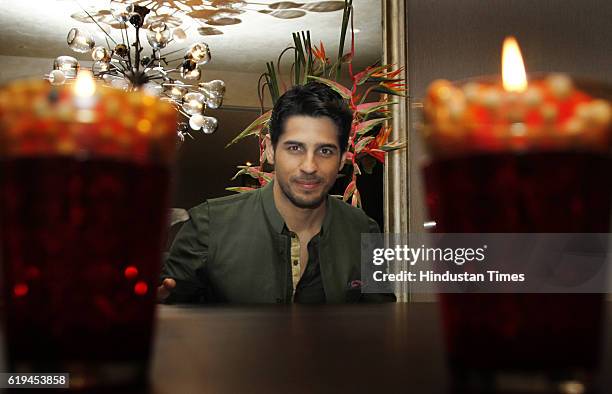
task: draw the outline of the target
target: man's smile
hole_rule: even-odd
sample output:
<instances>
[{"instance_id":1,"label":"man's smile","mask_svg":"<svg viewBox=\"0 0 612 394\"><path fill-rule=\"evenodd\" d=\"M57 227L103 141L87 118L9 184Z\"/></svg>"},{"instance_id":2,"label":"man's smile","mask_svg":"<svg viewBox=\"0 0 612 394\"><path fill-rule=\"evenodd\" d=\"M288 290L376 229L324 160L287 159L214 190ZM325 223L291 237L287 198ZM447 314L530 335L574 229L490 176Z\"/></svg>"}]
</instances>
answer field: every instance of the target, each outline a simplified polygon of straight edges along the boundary
<instances>
[{"instance_id":1,"label":"man's smile","mask_svg":"<svg viewBox=\"0 0 612 394\"><path fill-rule=\"evenodd\" d=\"M322 184L322 180L318 179L299 179L299 178L293 180L296 185L300 188L306 190L313 190L317 188Z\"/></svg>"}]
</instances>

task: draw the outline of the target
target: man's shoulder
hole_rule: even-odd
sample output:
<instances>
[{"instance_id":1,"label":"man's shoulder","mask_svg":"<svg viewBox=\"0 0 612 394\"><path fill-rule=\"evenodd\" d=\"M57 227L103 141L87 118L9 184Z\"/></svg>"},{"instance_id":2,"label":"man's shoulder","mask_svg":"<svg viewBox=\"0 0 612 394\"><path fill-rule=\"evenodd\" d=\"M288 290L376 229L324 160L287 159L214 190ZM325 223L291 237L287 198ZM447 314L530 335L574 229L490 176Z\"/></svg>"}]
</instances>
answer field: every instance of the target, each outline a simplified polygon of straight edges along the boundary
<instances>
[{"instance_id":1,"label":"man's shoulder","mask_svg":"<svg viewBox=\"0 0 612 394\"><path fill-rule=\"evenodd\" d=\"M208 215L211 210L215 211L228 209L235 210L248 203L253 201L258 197L260 188L251 191L220 197L208 199L200 204L195 206L189 210L190 216L205 214Z\"/></svg>"},{"instance_id":2,"label":"man's shoulder","mask_svg":"<svg viewBox=\"0 0 612 394\"><path fill-rule=\"evenodd\" d=\"M336 197L330 196L329 199L335 213L337 213L339 218L343 220L358 221L363 223L367 223L372 220L364 211L360 208L355 207L348 203Z\"/></svg>"},{"instance_id":3,"label":"man's shoulder","mask_svg":"<svg viewBox=\"0 0 612 394\"><path fill-rule=\"evenodd\" d=\"M238 193L226 196L209 199L206 202L211 206L218 207L228 205L236 206L235 205L247 202L257 197L260 193L260 189L256 189L246 192Z\"/></svg>"}]
</instances>

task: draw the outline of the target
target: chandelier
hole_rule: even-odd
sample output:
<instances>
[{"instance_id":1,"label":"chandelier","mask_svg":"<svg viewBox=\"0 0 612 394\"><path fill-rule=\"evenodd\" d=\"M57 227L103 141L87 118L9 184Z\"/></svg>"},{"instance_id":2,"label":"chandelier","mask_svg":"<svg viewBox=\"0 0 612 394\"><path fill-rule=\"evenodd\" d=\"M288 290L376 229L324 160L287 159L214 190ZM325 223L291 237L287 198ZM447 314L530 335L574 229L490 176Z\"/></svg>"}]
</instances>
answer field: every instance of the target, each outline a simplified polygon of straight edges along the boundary
<instances>
[{"instance_id":1,"label":"chandelier","mask_svg":"<svg viewBox=\"0 0 612 394\"><path fill-rule=\"evenodd\" d=\"M170 66L168 56L184 50L161 53L171 42L180 43L186 40L186 32L180 28L181 21L174 14L170 20L164 15L157 15L147 7L135 4L128 4L118 1L110 1L110 13L112 26L119 28L121 32L121 41L116 41L98 21L88 11L83 10L105 35L105 45L96 45L94 38L87 32L74 27L68 32L67 41L69 48L78 53L91 53L93 64L91 68L92 74L106 85L125 90L141 90L173 104L177 111L186 117L187 121L180 121L177 126L177 135L180 142L187 136L192 137L191 130L200 131L206 134L214 133L218 125L217 119L204 114L207 108L215 109L221 107L225 91L225 83L220 80L199 82L202 76L201 67L211 61L210 47L204 42L195 43L187 48L179 65L175 67ZM69 56L59 56L54 60L52 72L45 76L54 86L74 81L81 66L76 58ZM146 39L151 49L149 53L145 53L140 36L143 29L146 33ZM130 44L129 26L135 29L134 38Z\"/></svg>"}]
</instances>

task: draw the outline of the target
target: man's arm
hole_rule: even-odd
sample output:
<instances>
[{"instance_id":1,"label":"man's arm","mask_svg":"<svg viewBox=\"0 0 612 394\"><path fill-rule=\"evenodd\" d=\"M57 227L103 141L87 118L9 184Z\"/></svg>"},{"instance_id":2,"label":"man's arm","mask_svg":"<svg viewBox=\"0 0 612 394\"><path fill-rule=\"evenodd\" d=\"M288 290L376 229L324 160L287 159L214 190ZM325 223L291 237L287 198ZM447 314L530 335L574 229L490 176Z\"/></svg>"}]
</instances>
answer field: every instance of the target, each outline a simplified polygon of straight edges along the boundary
<instances>
[{"instance_id":1,"label":"man's arm","mask_svg":"<svg viewBox=\"0 0 612 394\"><path fill-rule=\"evenodd\" d=\"M182 227L175 237L162 269L161 280L161 285L158 289L158 300L166 302L196 302L201 300L204 288L204 270L208 257L209 233L209 213L208 204L204 203L190 210L190 218Z\"/></svg>"}]
</instances>

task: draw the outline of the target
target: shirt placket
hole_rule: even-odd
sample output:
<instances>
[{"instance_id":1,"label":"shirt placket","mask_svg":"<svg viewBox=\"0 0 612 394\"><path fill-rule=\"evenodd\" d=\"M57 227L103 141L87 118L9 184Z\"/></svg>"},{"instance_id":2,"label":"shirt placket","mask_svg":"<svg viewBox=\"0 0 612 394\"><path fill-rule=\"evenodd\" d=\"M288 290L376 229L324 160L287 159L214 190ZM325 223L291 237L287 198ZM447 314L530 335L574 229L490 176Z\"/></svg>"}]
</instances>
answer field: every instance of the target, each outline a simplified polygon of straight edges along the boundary
<instances>
[{"instance_id":1,"label":"shirt placket","mask_svg":"<svg viewBox=\"0 0 612 394\"><path fill-rule=\"evenodd\" d=\"M290 250L291 254L290 259L291 264L292 280L292 287L293 287L291 299L293 303L296 291L296 289L300 279L301 269L300 257L301 253L300 239L296 233L290 232L291 245Z\"/></svg>"}]
</instances>

